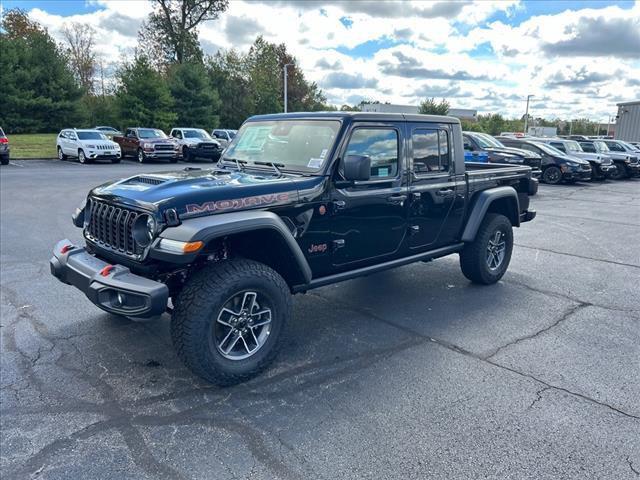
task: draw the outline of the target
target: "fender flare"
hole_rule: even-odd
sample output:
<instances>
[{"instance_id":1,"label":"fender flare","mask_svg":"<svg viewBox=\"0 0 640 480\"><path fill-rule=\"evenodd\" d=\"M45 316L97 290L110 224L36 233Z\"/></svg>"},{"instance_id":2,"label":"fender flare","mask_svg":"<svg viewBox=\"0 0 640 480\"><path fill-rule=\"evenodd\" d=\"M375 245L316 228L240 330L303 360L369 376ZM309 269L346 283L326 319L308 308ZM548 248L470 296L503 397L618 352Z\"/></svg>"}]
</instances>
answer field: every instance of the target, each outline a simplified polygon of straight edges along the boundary
<instances>
[{"instance_id":1,"label":"fender flare","mask_svg":"<svg viewBox=\"0 0 640 480\"><path fill-rule=\"evenodd\" d=\"M239 233L264 229L274 230L284 241L291 254L291 260L296 264L306 283L310 282L312 277L311 269L300 247L284 222L277 214L269 211L254 210L211 215L183 220L179 226L167 228L159 235L158 243L163 238L187 242L201 241L206 244L215 239ZM158 258L160 254L158 249L152 249L152 256Z\"/></svg>"},{"instance_id":2,"label":"fender flare","mask_svg":"<svg viewBox=\"0 0 640 480\"><path fill-rule=\"evenodd\" d=\"M519 226L519 200L516 190L510 186L503 186L488 189L480 192L476 195L468 217L467 223L463 232L461 240L464 242L471 242L474 240L478 230L492 202L499 199L505 198L509 198L513 199L513 204L515 208L514 218L516 219L514 226Z\"/></svg>"}]
</instances>

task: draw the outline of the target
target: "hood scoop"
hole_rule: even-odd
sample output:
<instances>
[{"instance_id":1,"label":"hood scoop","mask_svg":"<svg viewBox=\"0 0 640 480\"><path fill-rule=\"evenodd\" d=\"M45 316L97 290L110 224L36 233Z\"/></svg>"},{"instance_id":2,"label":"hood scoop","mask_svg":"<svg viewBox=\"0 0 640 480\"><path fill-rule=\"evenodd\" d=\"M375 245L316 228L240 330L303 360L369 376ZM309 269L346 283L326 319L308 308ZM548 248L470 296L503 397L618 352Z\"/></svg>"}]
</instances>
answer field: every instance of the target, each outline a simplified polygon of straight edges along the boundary
<instances>
[{"instance_id":1,"label":"hood scoop","mask_svg":"<svg viewBox=\"0 0 640 480\"><path fill-rule=\"evenodd\" d=\"M149 185L159 185L165 183L167 179L148 176L140 175L131 178L123 184L132 185L140 184Z\"/></svg>"}]
</instances>

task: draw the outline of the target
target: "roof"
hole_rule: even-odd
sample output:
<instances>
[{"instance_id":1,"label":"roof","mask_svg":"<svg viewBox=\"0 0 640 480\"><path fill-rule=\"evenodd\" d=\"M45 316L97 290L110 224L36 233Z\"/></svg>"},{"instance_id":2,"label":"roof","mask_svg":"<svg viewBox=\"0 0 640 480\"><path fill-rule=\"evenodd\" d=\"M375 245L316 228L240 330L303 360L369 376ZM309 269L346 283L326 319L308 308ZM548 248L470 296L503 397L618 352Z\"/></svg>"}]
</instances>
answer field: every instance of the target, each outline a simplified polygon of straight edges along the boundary
<instances>
[{"instance_id":1,"label":"roof","mask_svg":"<svg viewBox=\"0 0 640 480\"><path fill-rule=\"evenodd\" d=\"M627 106L636 105L640 105L640 100L635 100L637 101L632 101L620 103L615 104L618 106Z\"/></svg>"},{"instance_id":2,"label":"roof","mask_svg":"<svg viewBox=\"0 0 640 480\"><path fill-rule=\"evenodd\" d=\"M354 112L330 111L328 112L306 112L284 113L261 115L252 116L248 120L254 121L261 120L279 120L288 118L293 119L306 119L310 118L327 119L350 119L353 121L401 121L420 122L447 123L460 124L459 119L449 116L445 116L414 114L389 113L367 112Z\"/></svg>"}]
</instances>

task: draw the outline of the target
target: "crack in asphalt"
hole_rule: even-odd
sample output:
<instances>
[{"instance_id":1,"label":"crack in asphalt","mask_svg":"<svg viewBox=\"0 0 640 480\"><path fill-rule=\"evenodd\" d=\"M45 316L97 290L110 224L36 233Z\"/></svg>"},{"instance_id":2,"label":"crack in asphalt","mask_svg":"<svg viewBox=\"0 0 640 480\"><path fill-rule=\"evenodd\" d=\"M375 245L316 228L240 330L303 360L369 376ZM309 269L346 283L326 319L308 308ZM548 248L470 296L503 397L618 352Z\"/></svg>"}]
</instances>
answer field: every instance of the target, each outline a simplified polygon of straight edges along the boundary
<instances>
[{"instance_id":1,"label":"crack in asphalt","mask_svg":"<svg viewBox=\"0 0 640 480\"><path fill-rule=\"evenodd\" d=\"M593 261L600 262L633 268L640 269L640 266L612 260L608 260L591 257L572 253L563 252L556 250L540 247L536 247L522 244L518 243L514 243L514 246L517 246L523 248L542 251L560 255L574 257Z\"/></svg>"},{"instance_id":2,"label":"crack in asphalt","mask_svg":"<svg viewBox=\"0 0 640 480\"><path fill-rule=\"evenodd\" d=\"M631 458L627 456L626 460L631 470L635 475L640 476L640 470L635 469L633 463L630 459Z\"/></svg>"},{"instance_id":3,"label":"crack in asphalt","mask_svg":"<svg viewBox=\"0 0 640 480\"><path fill-rule=\"evenodd\" d=\"M531 334L520 337L497 348L491 353L483 358L487 360L492 358L505 349L524 341L533 339L557 326L582 309L592 306L590 303L579 303L569 307L559 318L547 326Z\"/></svg>"},{"instance_id":4,"label":"crack in asphalt","mask_svg":"<svg viewBox=\"0 0 640 480\"><path fill-rule=\"evenodd\" d=\"M629 413L621 409L578 392L575 392L563 387L551 384L535 376L504 365L465 349L450 342L444 340L431 337L420 332L386 319L369 310L354 306L346 302L334 298L330 299L314 292L307 294L323 299L327 302L335 304L339 303L345 308L361 314L365 314L379 321L388 325L393 326L412 335L426 339L449 350L453 351L511 372L520 376L528 378L545 386L551 389L557 390L582 399L594 404L605 407L616 413L636 420L640 420L640 416Z\"/></svg>"}]
</instances>

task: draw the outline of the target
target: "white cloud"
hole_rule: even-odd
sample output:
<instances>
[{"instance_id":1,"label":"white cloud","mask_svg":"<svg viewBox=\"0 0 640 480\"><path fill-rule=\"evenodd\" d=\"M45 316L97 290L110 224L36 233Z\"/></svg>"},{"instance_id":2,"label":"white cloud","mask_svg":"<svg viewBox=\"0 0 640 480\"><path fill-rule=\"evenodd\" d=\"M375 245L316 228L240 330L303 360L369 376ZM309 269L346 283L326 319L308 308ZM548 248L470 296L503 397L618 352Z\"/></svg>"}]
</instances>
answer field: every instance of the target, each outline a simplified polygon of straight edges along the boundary
<instances>
[{"instance_id":1,"label":"white cloud","mask_svg":"<svg viewBox=\"0 0 640 480\"><path fill-rule=\"evenodd\" d=\"M627 10L614 5L604 8L586 8L554 14L533 16L514 26L511 19L526 14L527 5L515 0L444 3L415 1L402 3L382 1L324 2L316 0L280 0L264 2L233 0L221 18L202 25L200 35L204 50L210 54L221 48L247 49L260 33L269 41L286 44L309 79L319 83L331 101L338 104L368 99L401 103L416 103L425 96L446 97L455 107L476 108L482 112L498 112L511 116L522 116L526 94L535 94L533 114L551 117L586 116L595 119L604 118L614 110L616 101L640 97L640 86L634 79L640 78L640 51L633 43L640 40L640 1ZM102 8L94 13L62 17L35 8L30 14L60 40L60 29L65 22L78 21L91 25L97 31L98 53L115 62L136 46L138 26L151 10L150 2L142 0L89 0Z\"/></svg>"}]
</instances>

